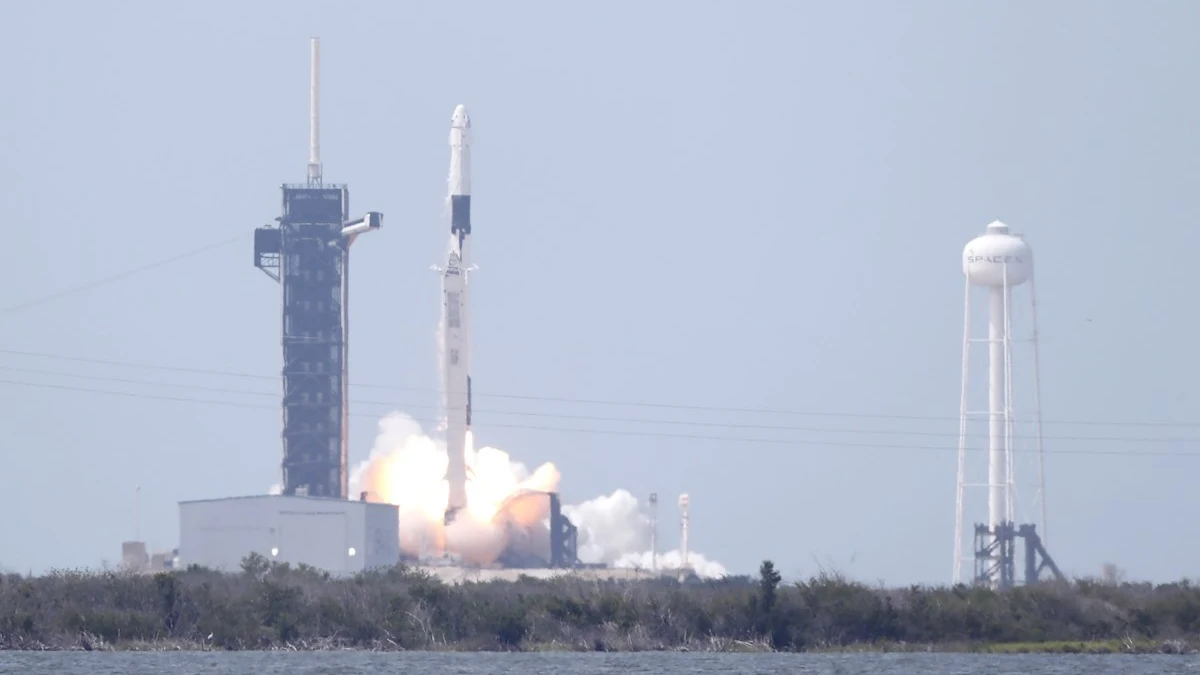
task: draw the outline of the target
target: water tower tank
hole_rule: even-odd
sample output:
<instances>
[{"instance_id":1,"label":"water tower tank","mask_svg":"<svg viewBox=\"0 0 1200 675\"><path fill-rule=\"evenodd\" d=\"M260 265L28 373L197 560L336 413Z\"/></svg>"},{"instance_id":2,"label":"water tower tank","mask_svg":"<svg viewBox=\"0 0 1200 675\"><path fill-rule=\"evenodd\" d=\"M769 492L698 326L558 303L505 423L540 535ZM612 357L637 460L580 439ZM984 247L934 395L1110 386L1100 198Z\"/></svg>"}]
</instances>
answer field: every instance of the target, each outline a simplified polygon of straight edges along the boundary
<instances>
[{"instance_id":1,"label":"water tower tank","mask_svg":"<svg viewBox=\"0 0 1200 675\"><path fill-rule=\"evenodd\" d=\"M1006 273L1008 286L1022 285L1031 276L1033 269L1032 249L1021 237L1011 234L1007 226L998 220L988 225L986 233L969 242L963 250L963 271L973 285L989 287L999 287L1004 285Z\"/></svg>"}]
</instances>

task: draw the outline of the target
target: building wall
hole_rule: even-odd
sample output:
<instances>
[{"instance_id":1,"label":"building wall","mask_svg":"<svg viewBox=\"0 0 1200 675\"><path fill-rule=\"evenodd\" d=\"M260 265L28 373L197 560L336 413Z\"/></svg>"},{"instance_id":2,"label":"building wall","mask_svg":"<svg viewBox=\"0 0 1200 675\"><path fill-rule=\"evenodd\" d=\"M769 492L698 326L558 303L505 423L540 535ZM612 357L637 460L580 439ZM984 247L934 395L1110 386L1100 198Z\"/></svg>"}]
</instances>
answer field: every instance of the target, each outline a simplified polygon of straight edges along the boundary
<instances>
[{"instance_id":1,"label":"building wall","mask_svg":"<svg viewBox=\"0 0 1200 675\"><path fill-rule=\"evenodd\" d=\"M241 559L253 552L273 561L308 565L337 574L351 574L370 568L394 565L399 556L398 509L391 505L309 497L273 495L184 502L180 502L180 566L195 565L230 571L240 570Z\"/></svg>"},{"instance_id":2,"label":"building wall","mask_svg":"<svg viewBox=\"0 0 1200 675\"><path fill-rule=\"evenodd\" d=\"M394 566L398 562L401 553L399 545L400 530L399 525L398 509L395 505L364 502L355 502L362 505L365 511L364 526L364 565L369 569Z\"/></svg>"},{"instance_id":3,"label":"building wall","mask_svg":"<svg viewBox=\"0 0 1200 675\"><path fill-rule=\"evenodd\" d=\"M572 579L584 581L635 581L678 576L678 570L663 569L656 571L628 568L580 568L576 569L546 568L518 569L474 568L455 566L431 565L414 565L414 569L427 573L446 584L499 581L515 582L522 577L529 577L539 579Z\"/></svg>"}]
</instances>

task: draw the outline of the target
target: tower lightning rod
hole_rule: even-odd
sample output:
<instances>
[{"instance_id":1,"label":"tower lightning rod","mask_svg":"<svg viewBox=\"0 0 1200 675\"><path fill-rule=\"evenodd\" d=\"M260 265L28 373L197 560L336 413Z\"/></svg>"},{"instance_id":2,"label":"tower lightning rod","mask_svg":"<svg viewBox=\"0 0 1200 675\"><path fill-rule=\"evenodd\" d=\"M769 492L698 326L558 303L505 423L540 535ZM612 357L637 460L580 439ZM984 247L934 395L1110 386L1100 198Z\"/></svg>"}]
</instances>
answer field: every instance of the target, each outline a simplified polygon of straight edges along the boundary
<instances>
[{"instance_id":1,"label":"tower lightning rod","mask_svg":"<svg viewBox=\"0 0 1200 675\"><path fill-rule=\"evenodd\" d=\"M313 37L311 41L310 103L310 149L307 178L309 186L319 186L322 182L322 171L319 152L319 82L320 78L319 65L319 38Z\"/></svg>"}]
</instances>

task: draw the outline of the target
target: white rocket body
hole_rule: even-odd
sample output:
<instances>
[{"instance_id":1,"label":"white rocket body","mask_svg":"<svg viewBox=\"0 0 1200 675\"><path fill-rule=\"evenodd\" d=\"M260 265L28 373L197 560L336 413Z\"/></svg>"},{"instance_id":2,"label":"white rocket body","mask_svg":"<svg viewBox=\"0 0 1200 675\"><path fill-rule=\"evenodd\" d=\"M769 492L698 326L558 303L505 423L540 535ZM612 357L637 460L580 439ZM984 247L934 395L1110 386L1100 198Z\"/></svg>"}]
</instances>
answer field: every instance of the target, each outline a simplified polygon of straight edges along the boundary
<instances>
[{"instance_id":1,"label":"white rocket body","mask_svg":"<svg viewBox=\"0 0 1200 675\"><path fill-rule=\"evenodd\" d=\"M468 275L470 268L470 157L469 140L470 120L464 106L458 105L453 114L450 134L451 160L449 179L449 196L451 211L451 239L443 276L443 296L445 321L443 350L446 399L448 463L446 477L450 491L445 518L447 524L453 521L457 513L466 507L466 455L467 439L471 426L471 382L470 377L471 347L469 286Z\"/></svg>"}]
</instances>

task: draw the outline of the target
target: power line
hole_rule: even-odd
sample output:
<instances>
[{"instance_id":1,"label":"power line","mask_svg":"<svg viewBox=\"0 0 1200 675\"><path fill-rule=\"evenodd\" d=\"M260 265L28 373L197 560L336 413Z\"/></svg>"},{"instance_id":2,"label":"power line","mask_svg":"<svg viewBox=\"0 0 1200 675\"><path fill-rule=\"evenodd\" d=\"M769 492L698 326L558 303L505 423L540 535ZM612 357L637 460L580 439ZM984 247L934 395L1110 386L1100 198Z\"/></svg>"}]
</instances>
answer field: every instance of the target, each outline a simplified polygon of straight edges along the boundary
<instances>
[{"instance_id":1,"label":"power line","mask_svg":"<svg viewBox=\"0 0 1200 675\"><path fill-rule=\"evenodd\" d=\"M6 349L0 349L0 354L7 354L110 366L155 370L216 376L279 381L281 375L263 375L203 368L171 366L66 355ZM428 388L407 387L388 385L369 385L355 384L351 386L367 388L384 388L400 390L410 390L427 392L432 390Z\"/></svg>"},{"instance_id":2,"label":"power line","mask_svg":"<svg viewBox=\"0 0 1200 675\"><path fill-rule=\"evenodd\" d=\"M859 443L836 441L822 441L802 439L770 439L746 437L717 436L603 429L591 429L496 423L489 423L490 427L586 434L616 435L649 438L665 438L687 440L769 444L788 446L809 446L942 452L957 452L957 447ZM0 380L0 384L45 388L81 392L133 397L142 399L220 405L236 408L278 410L276 406L249 404L240 402L167 396L130 392L8 380ZM1200 457L1200 452L1156 451L1143 451L1139 452L1121 451L1045 449L1046 454L1102 456L1129 456ZM435 423L439 421L412 417L414 421L425 423ZM372 415L350 413L356 417L376 417ZM1015 452L1033 452L1013 450Z\"/></svg>"},{"instance_id":3,"label":"power line","mask_svg":"<svg viewBox=\"0 0 1200 675\"><path fill-rule=\"evenodd\" d=\"M958 433L903 430L816 427L803 426L713 422L588 415L472 408L474 414L486 414L640 424L648 424L769 431L791 431L795 432L957 438ZM146 380L7 366L0 365L0 371L66 377L102 382L176 388L205 392L270 397L279 397L280 393L197 385L183 383ZM1200 438L1162 437L1084 436L1042 436L1046 440L1092 442L1169 443L1200 443ZM403 409L442 410L444 406L406 402L351 399L351 404L381 406ZM975 437L987 437L979 432L967 435Z\"/></svg>"},{"instance_id":4,"label":"power line","mask_svg":"<svg viewBox=\"0 0 1200 675\"><path fill-rule=\"evenodd\" d=\"M137 274L148 271L244 240L249 236L244 234L180 254L90 282L62 290L21 303L0 309L0 315L11 314L26 309L41 305L54 300L128 278Z\"/></svg>"},{"instance_id":5,"label":"power line","mask_svg":"<svg viewBox=\"0 0 1200 675\"><path fill-rule=\"evenodd\" d=\"M913 421L959 421L958 416L933 416L867 413L805 411L782 409L709 406L545 396L524 395L473 391L473 397L565 403L668 409L701 412L720 412L837 418L906 420ZM280 376L255 374L202 368L171 366L8 349L0 349L0 354L52 359L112 366L189 373L202 375L278 381ZM1200 428L1200 423L1189 423L1154 421L1043 420L1043 425L1108 426L1119 426L1161 428ZM441 390L424 387L378 384L350 383L351 388L422 392L429 393ZM1028 420L1015 420L1014 424L1033 424Z\"/></svg>"}]
</instances>

